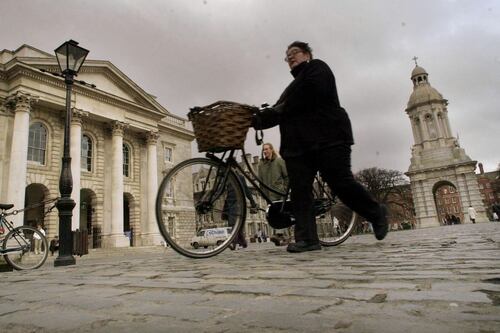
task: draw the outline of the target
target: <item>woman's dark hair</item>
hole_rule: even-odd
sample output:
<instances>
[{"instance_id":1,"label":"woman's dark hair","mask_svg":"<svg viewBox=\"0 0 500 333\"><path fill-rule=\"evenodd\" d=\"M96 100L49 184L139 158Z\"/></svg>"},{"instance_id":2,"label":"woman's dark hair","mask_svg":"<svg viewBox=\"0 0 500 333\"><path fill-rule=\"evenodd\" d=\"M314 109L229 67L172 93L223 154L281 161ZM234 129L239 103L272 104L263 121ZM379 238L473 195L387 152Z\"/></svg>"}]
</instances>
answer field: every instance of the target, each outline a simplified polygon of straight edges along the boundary
<instances>
[{"instance_id":1,"label":"woman's dark hair","mask_svg":"<svg viewBox=\"0 0 500 333\"><path fill-rule=\"evenodd\" d=\"M299 41L295 41L289 45L287 49L287 50L293 47L297 47L303 51L304 52L310 55L311 59L313 59L312 50L308 43L303 42Z\"/></svg>"}]
</instances>

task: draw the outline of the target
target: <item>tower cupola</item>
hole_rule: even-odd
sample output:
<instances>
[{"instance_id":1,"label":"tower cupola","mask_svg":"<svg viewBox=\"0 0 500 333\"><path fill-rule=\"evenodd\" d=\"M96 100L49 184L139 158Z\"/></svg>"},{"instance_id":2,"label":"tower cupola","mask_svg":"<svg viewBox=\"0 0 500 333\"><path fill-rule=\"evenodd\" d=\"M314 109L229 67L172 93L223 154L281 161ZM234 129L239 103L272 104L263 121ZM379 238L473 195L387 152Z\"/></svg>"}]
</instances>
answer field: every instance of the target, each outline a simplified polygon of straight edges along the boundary
<instances>
[{"instance_id":1,"label":"tower cupola","mask_svg":"<svg viewBox=\"0 0 500 333\"><path fill-rule=\"evenodd\" d=\"M413 91L409 99L407 106L407 110L412 109L420 105L433 102L443 102L446 106L447 102L443 97L436 89L431 86L428 80L428 74L425 69L417 65L416 65L411 74L411 79L413 83Z\"/></svg>"}]
</instances>

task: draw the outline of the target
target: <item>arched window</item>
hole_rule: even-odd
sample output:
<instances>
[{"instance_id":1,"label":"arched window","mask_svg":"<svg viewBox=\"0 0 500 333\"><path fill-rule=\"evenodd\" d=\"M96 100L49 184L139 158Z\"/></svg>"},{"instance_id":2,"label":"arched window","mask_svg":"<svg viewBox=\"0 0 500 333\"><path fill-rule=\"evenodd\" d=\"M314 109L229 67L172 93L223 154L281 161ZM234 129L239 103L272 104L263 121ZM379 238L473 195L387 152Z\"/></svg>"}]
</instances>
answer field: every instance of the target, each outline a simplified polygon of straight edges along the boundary
<instances>
[{"instance_id":1,"label":"arched window","mask_svg":"<svg viewBox=\"0 0 500 333\"><path fill-rule=\"evenodd\" d=\"M130 173L130 152L131 152L130 148L127 144L123 144L123 174L125 177L129 177Z\"/></svg>"},{"instance_id":2,"label":"arched window","mask_svg":"<svg viewBox=\"0 0 500 333\"><path fill-rule=\"evenodd\" d=\"M87 171L90 172L92 171L92 164L93 144L92 139L88 136L83 134L81 142L81 170Z\"/></svg>"},{"instance_id":3,"label":"arched window","mask_svg":"<svg viewBox=\"0 0 500 333\"><path fill-rule=\"evenodd\" d=\"M45 127L40 123L35 123L30 126L29 130L28 153L27 157L28 161L32 161L44 165L45 163L45 158L47 139L47 131Z\"/></svg>"}]
</instances>

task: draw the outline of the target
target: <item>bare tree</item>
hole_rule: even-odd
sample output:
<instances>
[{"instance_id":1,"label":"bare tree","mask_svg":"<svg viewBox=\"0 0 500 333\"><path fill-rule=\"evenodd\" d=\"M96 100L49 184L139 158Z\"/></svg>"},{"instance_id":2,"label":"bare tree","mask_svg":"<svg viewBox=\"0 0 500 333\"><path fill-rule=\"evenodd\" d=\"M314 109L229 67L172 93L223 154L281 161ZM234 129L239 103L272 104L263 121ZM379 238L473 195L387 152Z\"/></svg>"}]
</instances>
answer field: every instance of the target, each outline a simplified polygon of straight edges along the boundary
<instances>
[{"instance_id":1,"label":"bare tree","mask_svg":"<svg viewBox=\"0 0 500 333\"><path fill-rule=\"evenodd\" d=\"M401 192L396 188L399 186L408 184L408 181L405 177L402 172L395 170L380 169L375 167L360 170L355 176L356 179L363 184L374 197L378 201L382 203L387 203L391 194Z\"/></svg>"},{"instance_id":2,"label":"bare tree","mask_svg":"<svg viewBox=\"0 0 500 333\"><path fill-rule=\"evenodd\" d=\"M355 178L366 187L368 191L372 194L377 201L386 205L389 206L390 216L396 220L402 221L403 220L412 219L414 212L414 205L410 185L408 179L404 176L402 172L395 170L380 169L375 167L364 169L355 174Z\"/></svg>"}]
</instances>

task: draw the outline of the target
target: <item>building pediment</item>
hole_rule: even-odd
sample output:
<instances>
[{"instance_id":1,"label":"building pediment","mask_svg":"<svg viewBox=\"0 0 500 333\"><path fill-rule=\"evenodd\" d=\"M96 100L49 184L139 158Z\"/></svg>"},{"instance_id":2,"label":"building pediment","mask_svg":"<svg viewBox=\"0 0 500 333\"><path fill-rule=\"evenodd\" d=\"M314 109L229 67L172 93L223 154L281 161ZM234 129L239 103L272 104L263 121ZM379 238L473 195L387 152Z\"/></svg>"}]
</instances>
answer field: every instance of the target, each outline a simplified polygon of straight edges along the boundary
<instances>
[{"instance_id":1,"label":"building pediment","mask_svg":"<svg viewBox=\"0 0 500 333\"><path fill-rule=\"evenodd\" d=\"M157 114L162 115L166 115L170 113L156 101L155 97L147 93L126 75L110 62L105 60L86 60L81 69L76 79L95 85L95 92L101 92L109 98L114 98L132 103L143 109L148 109ZM35 70L43 69L48 72L58 72L59 69L55 55L44 52L28 45L23 45L15 51L4 50L0 52L0 63L2 70L15 72L17 67L24 67L28 66Z\"/></svg>"}]
</instances>

